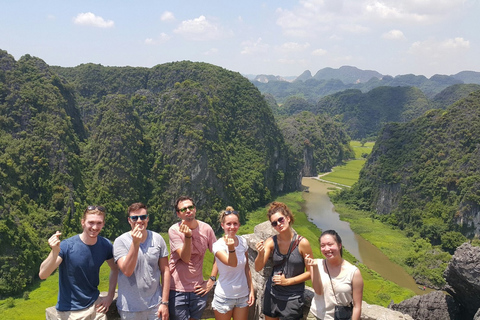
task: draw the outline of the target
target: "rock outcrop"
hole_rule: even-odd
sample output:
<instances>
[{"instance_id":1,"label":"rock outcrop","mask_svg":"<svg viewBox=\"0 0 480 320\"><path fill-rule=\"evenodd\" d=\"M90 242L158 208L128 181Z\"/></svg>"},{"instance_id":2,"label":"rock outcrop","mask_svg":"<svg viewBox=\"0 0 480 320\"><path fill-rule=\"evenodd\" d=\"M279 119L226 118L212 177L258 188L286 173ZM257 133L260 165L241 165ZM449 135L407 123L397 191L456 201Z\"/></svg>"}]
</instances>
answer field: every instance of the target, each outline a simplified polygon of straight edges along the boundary
<instances>
[{"instance_id":1,"label":"rock outcrop","mask_svg":"<svg viewBox=\"0 0 480 320\"><path fill-rule=\"evenodd\" d=\"M480 247L473 247L470 243L465 243L456 249L455 253L447 267L444 274L447 284L445 288L445 291L452 295L465 311L465 319L472 319L479 309L480 307Z\"/></svg>"},{"instance_id":2,"label":"rock outcrop","mask_svg":"<svg viewBox=\"0 0 480 320\"><path fill-rule=\"evenodd\" d=\"M441 320L461 320L480 319L480 247L474 247L468 243L463 243L456 251L445 271L444 276L447 283L444 289L448 294L440 291L436 291L422 296L416 296L400 303L391 305L391 308L410 315L417 320L428 320L432 319Z\"/></svg>"},{"instance_id":3,"label":"rock outcrop","mask_svg":"<svg viewBox=\"0 0 480 320\"><path fill-rule=\"evenodd\" d=\"M391 307L392 309L409 315L416 320L429 320L433 319L440 320L463 320L460 307L453 297L440 291L435 291L427 294L414 297L403 301L397 304L393 304Z\"/></svg>"}]
</instances>

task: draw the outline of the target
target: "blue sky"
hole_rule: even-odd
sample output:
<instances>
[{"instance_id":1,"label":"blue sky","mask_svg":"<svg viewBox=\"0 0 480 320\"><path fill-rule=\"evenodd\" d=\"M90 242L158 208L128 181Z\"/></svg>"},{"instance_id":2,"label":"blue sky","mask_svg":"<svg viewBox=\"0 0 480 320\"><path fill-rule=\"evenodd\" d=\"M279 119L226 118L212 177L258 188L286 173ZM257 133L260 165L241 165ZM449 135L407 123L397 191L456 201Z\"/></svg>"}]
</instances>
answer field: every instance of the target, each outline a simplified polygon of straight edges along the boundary
<instances>
[{"instance_id":1,"label":"blue sky","mask_svg":"<svg viewBox=\"0 0 480 320\"><path fill-rule=\"evenodd\" d=\"M464 70L480 71L480 0L266 0L221 1L217 0L157 1L141 0L132 1L88 0L0 0L0 49L5 50L18 59L26 53L40 58L49 64L68 67L90 62L110 66L140 66L149 67L168 62L185 60L206 62L245 74L268 74L284 76L297 76L308 69L314 74L322 68L348 65L393 76L412 73L429 77L435 74L454 74Z\"/></svg>"}]
</instances>

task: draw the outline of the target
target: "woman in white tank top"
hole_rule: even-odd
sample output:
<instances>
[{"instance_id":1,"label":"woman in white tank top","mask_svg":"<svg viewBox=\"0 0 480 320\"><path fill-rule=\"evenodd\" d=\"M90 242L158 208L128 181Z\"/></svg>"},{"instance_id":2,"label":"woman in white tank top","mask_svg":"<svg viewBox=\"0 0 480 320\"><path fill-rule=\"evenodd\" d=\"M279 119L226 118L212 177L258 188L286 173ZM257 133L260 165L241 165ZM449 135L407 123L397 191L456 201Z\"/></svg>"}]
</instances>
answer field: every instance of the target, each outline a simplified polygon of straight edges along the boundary
<instances>
[{"instance_id":1,"label":"woman in white tank top","mask_svg":"<svg viewBox=\"0 0 480 320\"><path fill-rule=\"evenodd\" d=\"M353 307L352 320L359 320L361 315L361 310L363 291L363 280L360 272L356 266L343 259L343 250L340 236L333 230L328 230L323 232L319 239L321 251L325 259L313 259L313 257L306 257L305 261L310 269L312 283L315 293L310 310L318 319L325 320L334 320L335 305L341 305L346 306L353 303Z\"/></svg>"}]
</instances>

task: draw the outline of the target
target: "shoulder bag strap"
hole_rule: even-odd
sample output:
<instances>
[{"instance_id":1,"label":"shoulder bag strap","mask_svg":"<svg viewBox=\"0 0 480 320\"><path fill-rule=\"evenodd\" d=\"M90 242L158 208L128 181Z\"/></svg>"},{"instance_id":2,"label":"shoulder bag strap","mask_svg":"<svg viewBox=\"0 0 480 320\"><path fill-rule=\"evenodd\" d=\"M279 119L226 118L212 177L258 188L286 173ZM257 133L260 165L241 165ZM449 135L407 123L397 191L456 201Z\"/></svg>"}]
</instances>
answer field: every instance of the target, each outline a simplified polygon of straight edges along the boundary
<instances>
[{"instance_id":1,"label":"shoulder bag strap","mask_svg":"<svg viewBox=\"0 0 480 320\"><path fill-rule=\"evenodd\" d=\"M327 270L328 276L329 276L332 289L333 293L334 293L334 297L336 301L337 306L338 305L338 301L336 297L336 295L333 284L329 271L328 266L326 262L326 260L323 260L325 264L325 266Z\"/></svg>"}]
</instances>

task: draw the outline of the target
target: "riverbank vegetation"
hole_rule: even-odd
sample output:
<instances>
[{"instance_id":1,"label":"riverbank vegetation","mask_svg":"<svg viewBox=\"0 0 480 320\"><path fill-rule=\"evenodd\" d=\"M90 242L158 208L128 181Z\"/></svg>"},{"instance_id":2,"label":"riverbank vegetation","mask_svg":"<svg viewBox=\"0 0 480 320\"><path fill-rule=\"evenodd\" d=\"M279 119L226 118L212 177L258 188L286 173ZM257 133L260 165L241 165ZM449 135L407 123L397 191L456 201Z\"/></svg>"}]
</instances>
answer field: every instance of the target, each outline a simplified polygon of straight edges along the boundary
<instances>
[{"instance_id":1,"label":"riverbank vegetation","mask_svg":"<svg viewBox=\"0 0 480 320\"><path fill-rule=\"evenodd\" d=\"M331 198L336 210L340 215L341 219L349 222L352 230L377 247L391 260L404 268L407 272L413 276L417 283L440 289L444 284L443 273L451 257L449 253L444 251L438 246L434 246L428 241L419 236L401 230L379 220L375 216L373 212L355 209L355 207L349 204L340 197L337 192L332 194ZM356 166L351 165L351 161L344 166L339 166L334 168L332 173L322 177L323 180L335 182L342 181L337 178L346 176L351 178L356 175L358 176L360 169L355 173ZM351 145L357 156L366 153L369 155L374 143L367 143L360 149L361 143L357 141L352 141ZM356 161L362 161L357 158Z\"/></svg>"},{"instance_id":2,"label":"riverbank vegetation","mask_svg":"<svg viewBox=\"0 0 480 320\"><path fill-rule=\"evenodd\" d=\"M361 169L364 165L366 160L365 158L370 154L374 145L374 142L370 141L369 142L351 141L350 145L353 150L355 154L355 159L346 162L333 168L331 172L325 173L320 175L320 179L336 184L343 186L351 187L354 183L358 181L359 175Z\"/></svg>"},{"instance_id":3,"label":"riverbank vegetation","mask_svg":"<svg viewBox=\"0 0 480 320\"><path fill-rule=\"evenodd\" d=\"M369 269L361 263L352 255L346 249L344 255L345 259L357 265L361 272L365 282L364 299L367 303L388 306L392 299L396 304L415 295L410 289L403 288L392 282L384 279L376 272ZM297 233L307 238L311 244L314 257L318 258L322 257L318 241L321 231L309 220L307 216L302 210L301 205L303 201L302 192L294 192L278 198L276 201L280 201L286 203L295 215L295 222L293 226ZM265 208L260 208L247 214L248 220L246 225L241 227L238 234L248 234L253 233L254 226L267 220ZM310 280L307 284L311 286Z\"/></svg>"}]
</instances>

